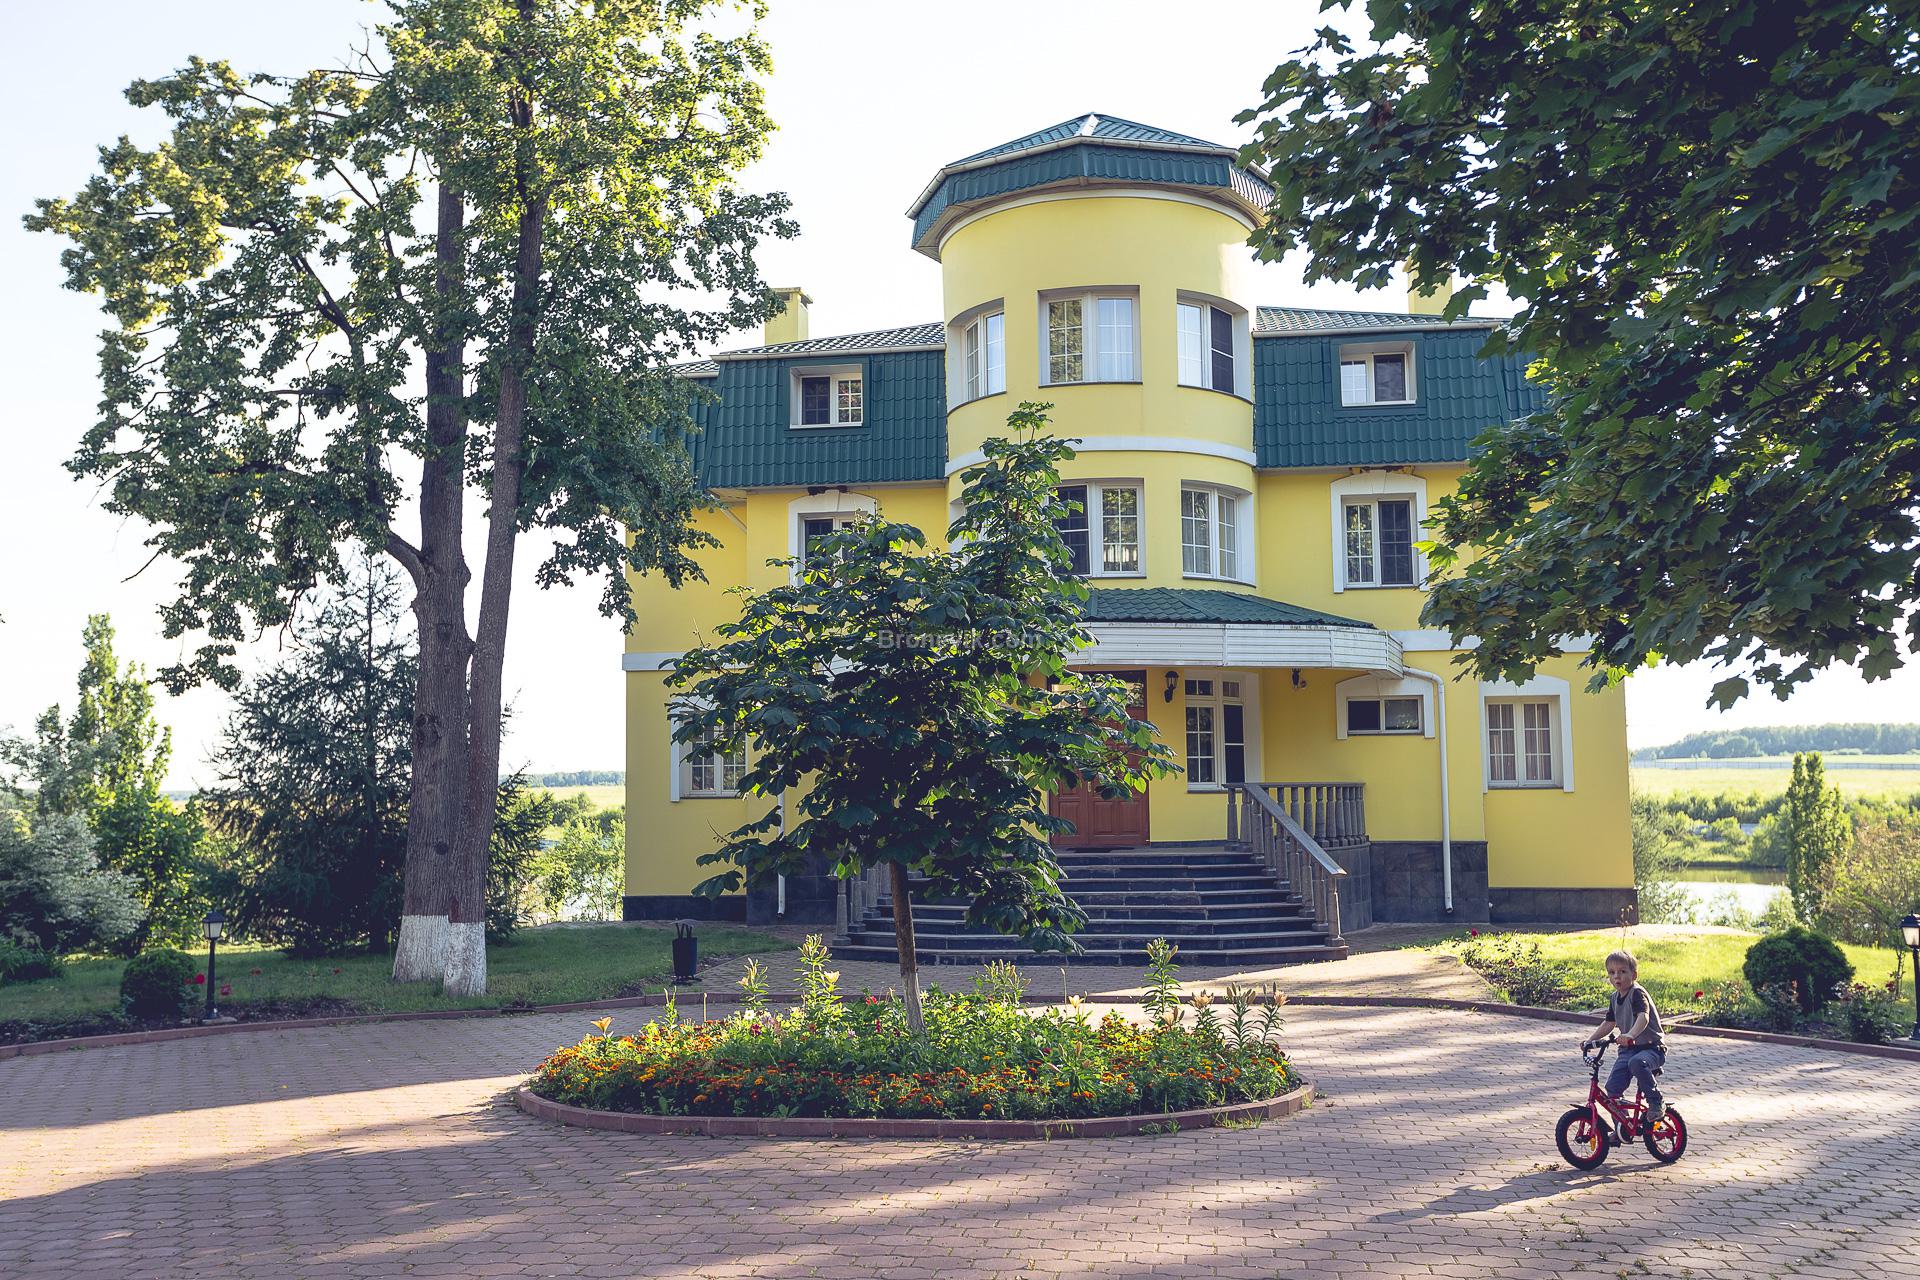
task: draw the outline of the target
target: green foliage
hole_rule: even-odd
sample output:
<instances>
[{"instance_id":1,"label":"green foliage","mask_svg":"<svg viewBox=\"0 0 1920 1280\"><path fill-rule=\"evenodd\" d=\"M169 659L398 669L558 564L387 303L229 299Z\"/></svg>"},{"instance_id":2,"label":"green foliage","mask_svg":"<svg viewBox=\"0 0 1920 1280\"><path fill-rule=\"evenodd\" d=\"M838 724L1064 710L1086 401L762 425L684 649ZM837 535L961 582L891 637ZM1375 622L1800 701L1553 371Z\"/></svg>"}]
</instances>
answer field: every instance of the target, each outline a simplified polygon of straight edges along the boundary
<instances>
[{"instance_id":1,"label":"green foliage","mask_svg":"<svg viewBox=\"0 0 1920 1280\"><path fill-rule=\"evenodd\" d=\"M456 451L466 450L464 470L486 488L493 478L494 449L488 440L457 441L467 421L525 406L514 457L524 469L493 518L561 534L538 571L542 586L581 574L605 576L602 610L632 620L622 569L689 574L690 512L702 501L684 453L672 437L686 423L687 386L666 371L672 360L760 320L771 308L751 252L762 237L793 235L783 197L754 197L733 182L738 170L758 156L771 128L758 79L771 64L752 22L717 31L706 21L711 5L588 4L580 0L396 0L366 50L335 70L249 75L198 57L160 79L136 81L126 94L134 107L158 110L171 132L150 148L125 138L103 149L101 172L72 198L40 201L26 225L69 241L62 261L70 288L98 294L114 325L102 336L100 418L69 464L77 476L106 483L110 510L154 527L149 545L183 563L180 595L161 611L167 637L205 632L205 643L161 676L175 688L207 677L236 688L235 645L248 634L288 624L301 597L324 578L337 577L344 543L394 551L404 562L406 543L392 526L405 488L401 469L430 451L425 399L415 383L425 348L457 403ZM438 217L443 190L460 214L451 224Z\"/></svg>"},{"instance_id":2,"label":"green foliage","mask_svg":"<svg viewBox=\"0 0 1920 1280\"><path fill-rule=\"evenodd\" d=\"M1802 1009L1808 995L1797 980L1761 984L1755 993L1763 1012L1764 1029L1785 1034L1794 1030L1807 1010Z\"/></svg>"},{"instance_id":3,"label":"green foliage","mask_svg":"<svg viewBox=\"0 0 1920 1280\"><path fill-rule=\"evenodd\" d=\"M1019 1008L1025 1001L1028 983L1019 966L1009 961L990 961L974 981L975 994L993 1003Z\"/></svg>"},{"instance_id":4,"label":"green foliage","mask_svg":"<svg viewBox=\"0 0 1920 1280\"><path fill-rule=\"evenodd\" d=\"M609 920L619 918L624 884L625 822L619 809L593 811L564 798L555 797L555 819L559 830L549 846L536 852L528 873L525 903L528 916L545 921L564 919Z\"/></svg>"},{"instance_id":5,"label":"green foliage","mask_svg":"<svg viewBox=\"0 0 1920 1280\"><path fill-rule=\"evenodd\" d=\"M1577 997L1590 1001L1598 994L1598 978L1578 971L1570 962L1547 958L1539 943L1512 935L1471 933L1458 941L1455 948L1462 961L1486 978L1515 1004L1540 1007L1555 1007Z\"/></svg>"},{"instance_id":6,"label":"green foliage","mask_svg":"<svg viewBox=\"0 0 1920 1280\"><path fill-rule=\"evenodd\" d=\"M1685 914L1691 898L1677 883L1681 864L1679 853L1688 834L1687 820L1638 794L1631 801L1631 841L1640 923L1652 923L1681 919Z\"/></svg>"},{"instance_id":7,"label":"green foliage","mask_svg":"<svg viewBox=\"0 0 1920 1280\"><path fill-rule=\"evenodd\" d=\"M285 946L296 955L336 954L367 941L385 942L397 924L407 816L416 661L406 631L396 574L370 559L347 588L324 597L309 621L295 631L290 656L256 675L238 690L215 760L221 784L206 797L208 814L225 845L212 883L237 936Z\"/></svg>"},{"instance_id":8,"label":"green foliage","mask_svg":"<svg viewBox=\"0 0 1920 1280\"><path fill-rule=\"evenodd\" d=\"M1694 1004L1698 1012L1698 1023L1712 1027L1737 1027L1746 1025L1750 1019L1748 991L1745 983L1737 979L1728 978L1710 981L1704 988L1695 992Z\"/></svg>"},{"instance_id":9,"label":"green foliage","mask_svg":"<svg viewBox=\"0 0 1920 1280\"><path fill-rule=\"evenodd\" d=\"M1852 845L1841 851L1821 869L1817 888L1820 905L1819 927L1839 941L1876 946L1899 945L1898 921L1909 912L1920 908L1920 815L1909 815L1857 828Z\"/></svg>"},{"instance_id":10,"label":"green foliage","mask_svg":"<svg viewBox=\"0 0 1920 1280\"><path fill-rule=\"evenodd\" d=\"M1162 937L1150 941L1147 946L1148 965L1141 1004L1157 1022L1177 1017L1180 1006L1180 993L1177 963L1175 959L1177 948Z\"/></svg>"},{"instance_id":11,"label":"green foliage","mask_svg":"<svg viewBox=\"0 0 1920 1280\"><path fill-rule=\"evenodd\" d=\"M1171 755L1146 722L1132 720L1120 681L1067 670L1067 658L1088 642L1082 623L1086 588L1075 579L1055 522L1057 463L1072 451L1045 433L1044 406L1025 404L1008 419L1016 439L989 439L984 462L962 473L964 513L947 532L952 551L932 550L918 528L876 520L860 522L819 542L794 583L744 596L741 619L717 628L717 643L689 651L670 675L679 743L709 736L716 746L747 748L743 794L787 800L735 829L701 862L726 867L697 888L711 895L804 872L810 854L829 857L843 878L884 863L904 865L934 898L961 899L969 922L1018 936L1037 950L1066 950L1085 916L1064 894L1049 838L1069 825L1048 811L1048 795L1088 781L1117 796L1169 771Z\"/></svg>"},{"instance_id":12,"label":"green foliage","mask_svg":"<svg viewBox=\"0 0 1920 1280\"><path fill-rule=\"evenodd\" d=\"M551 1055L535 1069L530 1087L543 1098L597 1109L679 1115L850 1116L1062 1119L1171 1111L1276 1096L1300 1082L1285 1054L1257 1032L1235 1039L1215 1020L1210 1029L1181 1027L1176 1020L1140 1029L1113 1012L1096 1024L1077 1012L1029 1011L999 994L948 995L935 989L926 994L924 1037L909 1032L904 1001L872 996L846 1006L802 1008L784 1017L746 1009L723 1021L691 1023L650 1022L632 1036L592 1035Z\"/></svg>"},{"instance_id":13,"label":"green foliage","mask_svg":"<svg viewBox=\"0 0 1920 1280\"><path fill-rule=\"evenodd\" d=\"M1788 882L1794 905L1805 924L1821 920L1826 867L1852 847L1852 824L1837 789L1825 785L1823 762L1816 752L1794 757L1793 774L1783 810L1788 827Z\"/></svg>"},{"instance_id":14,"label":"green foliage","mask_svg":"<svg viewBox=\"0 0 1920 1280\"><path fill-rule=\"evenodd\" d=\"M557 808L553 797L547 792L529 790L517 774L500 784L497 800L497 817L490 837L486 887L486 935L489 942L508 941L524 921L529 888L540 861L542 835L552 823Z\"/></svg>"},{"instance_id":15,"label":"green foliage","mask_svg":"<svg viewBox=\"0 0 1920 1280\"><path fill-rule=\"evenodd\" d=\"M1920 724L1868 722L1812 725L1769 726L1736 730L1708 730L1689 734L1669 744L1633 752L1634 759L1728 758L1735 756L1782 756L1812 751L1833 754L1848 752L1876 755L1920 753ZM1729 744L1738 738L1753 748L1746 752L1731 751Z\"/></svg>"},{"instance_id":16,"label":"green foliage","mask_svg":"<svg viewBox=\"0 0 1920 1280\"><path fill-rule=\"evenodd\" d=\"M1768 987L1793 987L1800 1011L1809 1015L1829 997L1837 985L1852 979L1854 967L1831 939L1798 925L1760 939L1748 949L1743 966L1744 978L1766 1002Z\"/></svg>"},{"instance_id":17,"label":"green foliage","mask_svg":"<svg viewBox=\"0 0 1920 1280\"><path fill-rule=\"evenodd\" d=\"M170 949L158 949L140 953L128 961L121 978L120 991L123 1007L130 1017L147 1020L176 1020L186 1015L191 1006L194 993L189 984L197 972L195 962L181 951Z\"/></svg>"},{"instance_id":18,"label":"green foliage","mask_svg":"<svg viewBox=\"0 0 1920 1280\"><path fill-rule=\"evenodd\" d=\"M556 790L574 787L615 786L624 784L626 774L618 770L582 770L569 772L525 773L525 785Z\"/></svg>"},{"instance_id":19,"label":"green foliage","mask_svg":"<svg viewBox=\"0 0 1920 1280\"><path fill-rule=\"evenodd\" d=\"M35 946L24 946L0 938L0 983L37 981L59 976L61 971L57 958Z\"/></svg>"},{"instance_id":20,"label":"green foliage","mask_svg":"<svg viewBox=\"0 0 1920 1280\"><path fill-rule=\"evenodd\" d=\"M142 919L138 885L129 875L100 866L94 838L81 817L69 814L38 815L20 798L0 790L0 936L53 955L114 946L133 934Z\"/></svg>"},{"instance_id":21,"label":"green foliage","mask_svg":"<svg viewBox=\"0 0 1920 1280\"><path fill-rule=\"evenodd\" d=\"M1920 130L1920 57L1913 0L1717 0L1681 6L1581 0L1370 0L1363 51L1331 25L1266 81L1245 161L1267 164L1276 197L1254 241L1266 259L1305 249L1305 277L1383 286L1402 262L1423 288L1465 277L1447 310L1456 316L1498 283L1520 306L1487 349L1530 353L1549 408L1482 433L1457 494L1436 504L1434 565L1440 573L1423 621L1479 643L1463 660L1480 677L1524 678L1569 635L1592 636L1596 683L1656 661L1717 660L1751 669L1715 686L1721 706L1747 693L1749 678L1781 695L1835 661L1884 678L1920 640L1902 621L1920 600L1920 512L1913 500L1920 457Z\"/></svg>"},{"instance_id":22,"label":"green foliage","mask_svg":"<svg viewBox=\"0 0 1920 1280\"><path fill-rule=\"evenodd\" d=\"M1858 983L1839 985L1833 994L1832 1010L1840 1026L1849 1039L1857 1043L1884 1044L1905 1037L1910 1028L1900 1008L1898 994L1901 972L1897 967L1892 978L1883 986L1873 987Z\"/></svg>"}]
</instances>

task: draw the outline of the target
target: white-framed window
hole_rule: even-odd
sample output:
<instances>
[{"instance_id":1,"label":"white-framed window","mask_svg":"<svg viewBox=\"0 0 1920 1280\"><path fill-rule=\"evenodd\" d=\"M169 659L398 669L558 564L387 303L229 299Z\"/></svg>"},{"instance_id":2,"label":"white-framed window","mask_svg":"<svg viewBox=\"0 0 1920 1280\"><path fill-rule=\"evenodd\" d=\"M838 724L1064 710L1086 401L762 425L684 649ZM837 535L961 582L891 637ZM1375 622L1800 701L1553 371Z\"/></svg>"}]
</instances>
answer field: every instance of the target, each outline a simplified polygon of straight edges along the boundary
<instances>
[{"instance_id":1,"label":"white-framed window","mask_svg":"<svg viewBox=\"0 0 1920 1280\"><path fill-rule=\"evenodd\" d=\"M695 740L680 744L679 781L679 798L738 796L741 779L746 769L746 753L742 746L729 751L715 750L715 732L705 729Z\"/></svg>"},{"instance_id":2,"label":"white-framed window","mask_svg":"<svg viewBox=\"0 0 1920 1280\"><path fill-rule=\"evenodd\" d=\"M951 374L955 392L953 403L958 404L1005 391L1005 318L1003 309L995 309L963 318L953 326L951 342L957 354Z\"/></svg>"},{"instance_id":3,"label":"white-framed window","mask_svg":"<svg viewBox=\"0 0 1920 1280\"><path fill-rule=\"evenodd\" d=\"M1060 486L1055 493L1063 509L1055 521L1069 552L1073 574L1084 577L1137 576L1143 572L1142 547L1142 493L1139 481L1078 483Z\"/></svg>"},{"instance_id":4,"label":"white-framed window","mask_svg":"<svg viewBox=\"0 0 1920 1280\"><path fill-rule=\"evenodd\" d=\"M815 368L797 368L792 371L791 401L792 405L791 426L795 428L820 428L864 425L864 380L861 365Z\"/></svg>"},{"instance_id":5,"label":"white-framed window","mask_svg":"<svg viewBox=\"0 0 1920 1280\"><path fill-rule=\"evenodd\" d=\"M1137 298L1134 293L1089 292L1085 293L1048 293L1041 300L1042 380L1045 385L1109 381L1136 381L1139 377Z\"/></svg>"},{"instance_id":6,"label":"white-framed window","mask_svg":"<svg viewBox=\"0 0 1920 1280\"><path fill-rule=\"evenodd\" d=\"M1235 676L1185 678L1183 688L1185 696L1185 765L1188 790L1213 790L1247 781L1249 729L1249 709L1242 695L1243 681Z\"/></svg>"},{"instance_id":7,"label":"white-framed window","mask_svg":"<svg viewBox=\"0 0 1920 1280\"><path fill-rule=\"evenodd\" d=\"M1339 682L1335 687L1336 715L1336 738L1343 739L1353 736L1434 736L1432 687L1424 681L1405 677L1398 678L1381 675L1362 675Z\"/></svg>"},{"instance_id":8,"label":"white-framed window","mask_svg":"<svg viewBox=\"0 0 1920 1280\"><path fill-rule=\"evenodd\" d=\"M1418 585L1413 500L1409 497L1349 498L1344 504L1342 554L1345 560L1345 586L1350 587L1409 587Z\"/></svg>"},{"instance_id":9,"label":"white-framed window","mask_svg":"<svg viewBox=\"0 0 1920 1280\"><path fill-rule=\"evenodd\" d=\"M1345 345L1339 350L1341 403L1345 406L1408 404L1415 401L1414 360L1410 343Z\"/></svg>"},{"instance_id":10,"label":"white-framed window","mask_svg":"<svg viewBox=\"0 0 1920 1280\"><path fill-rule=\"evenodd\" d=\"M877 515L878 504L870 495L829 490L818 494L809 494L793 499L789 504L789 537L788 554L796 563L792 571L792 579L798 581L800 564L811 558L812 549L820 539L864 516Z\"/></svg>"},{"instance_id":11,"label":"white-framed window","mask_svg":"<svg viewBox=\"0 0 1920 1280\"><path fill-rule=\"evenodd\" d=\"M1243 492L1216 486L1188 484L1181 488L1182 567L1184 576L1245 581L1252 581L1252 560L1248 525L1251 508L1250 497Z\"/></svg>"},{"instance_id":12,"label":"white-framed window","mask_svg":"<svg viewBox=\"0 0 1920 1280\"><path fill-rule=\"evenodd\" d=\"M1571 691L1568 681L1538 674L1522 685L1495 681L1481 683L1484 785L1488 790L1529 788L1573 790Z\"/></svg>"},{"instance_id":13,"label":"white-framed window","mask_svg":"<svg viewBox=\"0 0 1920 1280\"><path fill-rule=\"evenodd\" d=\"M1231 394L1246 395L1250 331L1244 310L1227 308L1212 300L1183 295L1175 307L1179 384Z\"/></svg>"},{"instance_id":14,"label":"white-framed window","mask_svg":"<svg viewBox=\"0 0 1920 1280\"><path fill-rule=\"evenodd\" d=\"M1425 478L1404 470L1374 470L1337 477L1331 483L1331 552L1334 591L1368 588L1418 588L1423 583L1428 565L1418 549L1427 502Z\"/></svg>"}]
</instances>

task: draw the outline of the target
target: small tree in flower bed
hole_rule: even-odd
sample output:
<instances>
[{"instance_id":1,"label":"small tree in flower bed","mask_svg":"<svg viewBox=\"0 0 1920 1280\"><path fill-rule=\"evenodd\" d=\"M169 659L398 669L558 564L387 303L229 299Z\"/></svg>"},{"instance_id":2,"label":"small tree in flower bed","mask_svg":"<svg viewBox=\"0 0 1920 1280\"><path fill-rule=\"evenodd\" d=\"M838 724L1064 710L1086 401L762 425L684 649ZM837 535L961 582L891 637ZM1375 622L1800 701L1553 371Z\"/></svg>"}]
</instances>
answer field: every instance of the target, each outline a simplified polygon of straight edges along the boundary
<instances>
[{"instance_id":1,"label":"small tree in flower bed","mask_svg":"<svg viewBox=\"0 0 1920 1280\"><path fill-rule=\"evenodd\" d=\"M1297 1087L1300 1079L1275 1039L1272 1018L1222 1019L1203 1006L1194 1021L1164 1014L1144 1028L1113 1012L1096 1022L1076 1002L1066 1010L1027 1011L1008 998L1006 985L979 984L973 993L949 994L930 988L922 1001L927 1035L910 1032L904 1002L889 994L841 999L818 937L803 947L803 1003L791 1013L777 1014L759 1005L753 974L743 981L750 1000L733 1018L699 1023L681 1022L673 1011L626 1037L602 1029L542 1061L532 1077L531 1091L553 1101L596 1109L671 1115L1065 1119L1167 1112L1274 1097Z\"/></svg>"}]
</instances>

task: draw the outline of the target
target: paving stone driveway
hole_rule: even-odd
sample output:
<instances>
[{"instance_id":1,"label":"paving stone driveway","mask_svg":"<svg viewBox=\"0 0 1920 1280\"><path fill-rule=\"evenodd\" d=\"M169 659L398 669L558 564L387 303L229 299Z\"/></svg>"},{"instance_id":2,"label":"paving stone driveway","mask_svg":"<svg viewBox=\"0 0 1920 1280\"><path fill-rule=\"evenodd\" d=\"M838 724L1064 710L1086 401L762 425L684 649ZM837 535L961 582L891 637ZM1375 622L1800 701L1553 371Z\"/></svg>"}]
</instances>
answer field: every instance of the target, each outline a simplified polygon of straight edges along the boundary
<instances>
[{"instance_id":1,"label":"paving stone driveway","mask_svg":"<svg viewBox=\"0 0 1920 1280\"><path fill-rule=\"evenodd\" d=\"M901 1144L644 1137L561 1129L521 1115L503 1095L544 1051L582 1031L586 1015L548 1015L254 1033L0 1061L0 1277L764 1276L927 1277L1690 1276L1920 1277L1920 1068L1902 1062L1693 1038L1681 1040L1667 1078L1695 1129L1691 1155L1669 1169L1630 1149L1587 1176L1559 1165L1550 1124L1581 1090L1574 1026L1484 1015L1294 1007L1287 1016L1292 1050L1329 1098L1303 1115L1254 1129L1093 1141Z\"/></svg>"}]
</instances>

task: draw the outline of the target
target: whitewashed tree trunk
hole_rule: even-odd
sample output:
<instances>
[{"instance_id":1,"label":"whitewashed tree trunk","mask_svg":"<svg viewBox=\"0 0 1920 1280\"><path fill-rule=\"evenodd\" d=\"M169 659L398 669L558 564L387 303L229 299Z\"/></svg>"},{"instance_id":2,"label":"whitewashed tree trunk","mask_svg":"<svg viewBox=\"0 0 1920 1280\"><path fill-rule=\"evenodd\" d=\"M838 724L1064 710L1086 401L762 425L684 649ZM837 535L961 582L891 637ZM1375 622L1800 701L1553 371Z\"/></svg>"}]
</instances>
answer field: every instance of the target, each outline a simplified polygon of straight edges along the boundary
<instances>
[{"instance_id":1,"label":"whitewashed tree trunk","mask_svg":"<svg viewBox=\"0 0 1920 1280\"><path fill-rule=\"evenodd\" d=\"M483 922L456 922L448 924L443 990L446 995L464 997L483 995L486 991L486 951L485 926Z\"/></svg>"},{"instance_id":2,"label":"whitewashed tree trunk","mask_svg":"<svg viewBox=\"0 0 1920 1280\"><path fill-rule=\"evenodd\" d=\"M393 976L395 981L408 982L432 981L440 978L445 971L449 934L449 921L445 915L409 915L402 917L395 952Z\"/></svg>"}]
</instances>

